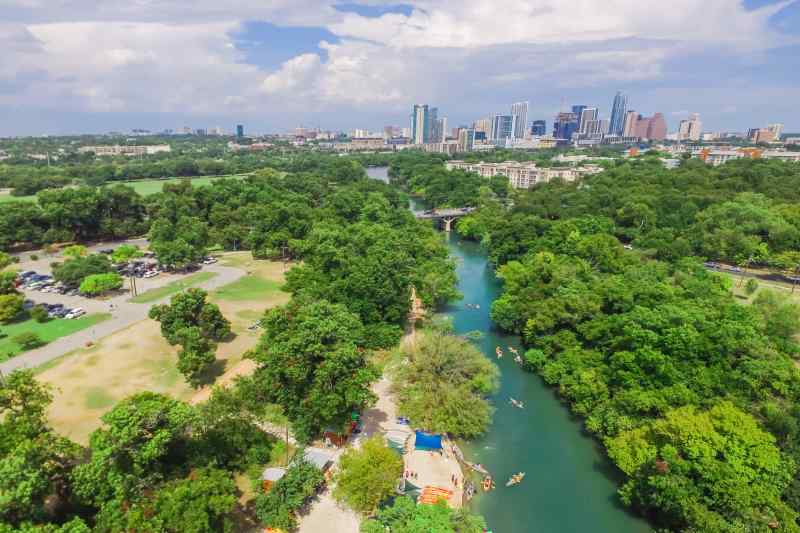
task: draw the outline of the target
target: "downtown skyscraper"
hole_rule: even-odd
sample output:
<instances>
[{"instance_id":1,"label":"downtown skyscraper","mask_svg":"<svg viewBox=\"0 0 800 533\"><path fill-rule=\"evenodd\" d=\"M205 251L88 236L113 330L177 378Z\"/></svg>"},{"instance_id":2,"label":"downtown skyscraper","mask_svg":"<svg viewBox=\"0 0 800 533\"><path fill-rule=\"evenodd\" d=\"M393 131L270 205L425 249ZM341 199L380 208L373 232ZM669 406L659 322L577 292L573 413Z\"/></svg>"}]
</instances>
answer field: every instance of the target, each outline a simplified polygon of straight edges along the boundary
<instances>
[{"instance_id":1,"label":"downtown skyscraper","mask_svg":"<svg viewBox=\"0 0 800 533\"><path fill-rule=\"evenodd\" d=\"M622 93L619 90L614 98L608 133L612 135L622 135L625 128L625 119L627 108L627 96Z\"/></svg>"},{"instance_id":2,"label":"downtown skyscraper","mask_svg":"<svg viewBox=\"0 0 800 533\"><path fill-rule=\"evenodd\" d=\"M426 104L421 105L415 104L412 109L411 123L412 135L411 139L413 144L423 144L428 142L430 133L431 121L429 106Z\"/></svg>"},{"instance_id":3,"label":"downtown skyscraper","mask_svg":"<svg viewBox=\"0 0 800 533\"><path fill-rule=\"evenodd\" d=\"M525 137L528 121L528 112L529 102L525 101L521 102L513 103L511 107L511 114L514 118L514 128L513 137L516 139L521 139Z\"/></svg>"}]
</instances>

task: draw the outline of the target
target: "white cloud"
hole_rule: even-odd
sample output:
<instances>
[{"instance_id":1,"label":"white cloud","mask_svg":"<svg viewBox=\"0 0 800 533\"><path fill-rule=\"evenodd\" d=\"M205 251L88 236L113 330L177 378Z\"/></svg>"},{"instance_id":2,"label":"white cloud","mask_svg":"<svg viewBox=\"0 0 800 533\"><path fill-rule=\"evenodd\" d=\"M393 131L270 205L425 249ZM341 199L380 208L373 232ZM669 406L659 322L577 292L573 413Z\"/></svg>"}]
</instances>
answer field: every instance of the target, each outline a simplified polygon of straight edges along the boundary
<instances>
[{"instance_id":1,"label":"white cloud","mask_svg":"<svg viewBox=\"0 0 800 533\"><path fill-rule=\"evenodd\" d=\"M362 113L389 109L402 111L413 101L446 101L455 107L506 91L531 95L546 86L549 90L567 90L660 79L670 62L698 51L723 57L753 56L784 41L768 21L786 2L748 12L740 0L572 0L406 0L415 7L409 16L391 13L375 19L335 10L333 0L153 0L0 0L0 104L24 108L59 108L80 111L116 111L203 114L270 110L306 110L355 109ZM246 63L232 36L244 21L263 20L279 25L323 26L341 38L340 42L305 43L320 48L320 53L300 53L269 73Z\"/></svg>"}]
</instances>

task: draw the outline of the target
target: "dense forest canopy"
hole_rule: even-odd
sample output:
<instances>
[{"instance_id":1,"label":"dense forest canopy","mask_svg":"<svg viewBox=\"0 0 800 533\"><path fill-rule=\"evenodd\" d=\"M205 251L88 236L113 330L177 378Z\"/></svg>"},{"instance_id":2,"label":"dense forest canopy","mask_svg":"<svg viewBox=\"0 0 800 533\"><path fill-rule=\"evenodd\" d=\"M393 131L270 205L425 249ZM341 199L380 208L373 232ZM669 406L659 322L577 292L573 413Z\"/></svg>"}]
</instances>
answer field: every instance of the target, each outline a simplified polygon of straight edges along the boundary
<instances>
[{"instance_id":1,"label":"dense forest canopy","mask_svg":"<svg viewBox=\"0 0 800 533\"><path fill-rule=\"evenodd\" d=\"M718 167L687 159L675 170L666 170L655 156L615 162L603 173L572 183L554 182L504 196L492 190L491 181L472 177L453 185L460 174L447 172L438 158L417 156L393 161L392 176L397 184L435 206L446 206L472 195L479 210L457 222L460 235L483 242L503 284L503 294L492 306L492 318L503 329L519 334L527 347L524 365L552 384L605 446L609 456L625 475L620 498L663 530L711 533L725 532L800 531L800 477L796 474L800 458L800 373L797 367L800 308L788 294L761 289L749 305L733 296L731 278L705 269L702 260L719 260L745 267L760 266L786 272L800 265L800 164L744 159Z\"/></svg>"}]
</instances>

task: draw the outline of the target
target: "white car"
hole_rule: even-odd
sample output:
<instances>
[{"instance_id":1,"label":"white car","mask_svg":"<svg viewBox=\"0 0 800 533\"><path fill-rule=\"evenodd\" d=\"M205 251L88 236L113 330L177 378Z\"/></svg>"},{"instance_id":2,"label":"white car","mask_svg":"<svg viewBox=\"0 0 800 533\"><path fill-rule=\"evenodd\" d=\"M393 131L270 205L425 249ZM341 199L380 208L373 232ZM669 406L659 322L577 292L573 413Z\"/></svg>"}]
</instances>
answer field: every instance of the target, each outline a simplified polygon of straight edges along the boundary
<instances>
[{"instance_id":1,"label":"white car","mask_svg":"<svg viewBox=\"0 0 800 533\"><path fill-rule=\"evenodd\" d=\"M64 318L69 319L75 319L87 313L81 308L76 308L71 311L71 312L67 314Z\"/></svg>"},{"instance_id":2,"label":"white car","mask_svg":"<svg viewBox=\"0 0 800 533\"><path fill-rule=\"evenodd\" d=\"M159 275L159 272L155 271L149 271L145 273L143 277L146 278L150 278L155 277Z\"/></svg>"}]
</instances>

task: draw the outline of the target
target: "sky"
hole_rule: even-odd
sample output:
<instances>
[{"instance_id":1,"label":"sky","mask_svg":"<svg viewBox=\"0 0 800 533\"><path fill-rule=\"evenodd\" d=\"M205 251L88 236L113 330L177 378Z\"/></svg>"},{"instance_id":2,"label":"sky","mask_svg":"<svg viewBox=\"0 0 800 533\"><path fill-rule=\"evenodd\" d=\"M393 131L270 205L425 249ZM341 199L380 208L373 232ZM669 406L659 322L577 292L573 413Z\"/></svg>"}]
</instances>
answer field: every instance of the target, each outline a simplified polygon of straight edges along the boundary
<instances>
[{"instance_id":1,"label":"sky","mask_svg":"<svg viewBox=\"0 0 800 533\"><path fill-rule=\"evenodd\" d=\"M183 127L234 129L239 122L250 132L281 132L299 126L339 130L362 128L380 130L385 125L408 126L413 103L434 104L451 128L495 113L508 112L512 101L530 101L529 119L551 120L562 105L596 105L607 118L617 89L627 93L630 107L643 114L664 113L671 131L691 112L700 112L705 131L739 131L776 122L785 123L785 131L800 131L800 0L414 0L398 1L364 0L102 0L0 0L0 136L85 133Z\"/></svg>"}]
</instances>

